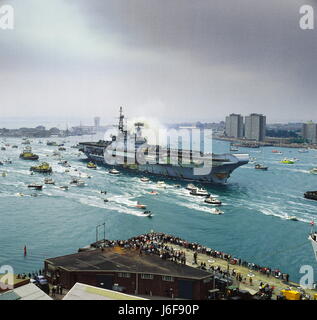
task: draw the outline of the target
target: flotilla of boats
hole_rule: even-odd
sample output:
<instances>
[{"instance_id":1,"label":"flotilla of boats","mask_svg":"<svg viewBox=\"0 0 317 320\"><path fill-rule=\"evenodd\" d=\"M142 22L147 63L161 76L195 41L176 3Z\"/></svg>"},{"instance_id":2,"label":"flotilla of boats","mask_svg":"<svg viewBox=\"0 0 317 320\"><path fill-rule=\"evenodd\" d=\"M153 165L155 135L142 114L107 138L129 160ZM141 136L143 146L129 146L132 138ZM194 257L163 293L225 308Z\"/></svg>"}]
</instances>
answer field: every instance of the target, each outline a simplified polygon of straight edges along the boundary
<instances>
[{"instance_id":1,"label":"flotilla of boats","mask_svg":"<svg viewBox=\"0 0 317 320\"><path fill-rule=\"evenodd\" d=\"M189 183L186 187L190 195L204 198L203 202L204 204L214 206L210 209L210 213L217 215L225 214L223 213L225 212L217 208L223 204L218 198L211 196L207 190ZM48 140L47 145L52 146L59 146L58 151L53 151L53 156L59 156L60 158L58 164L70 169L71 166L67 160L62 160L62 157L59 151L66 151L66 148L61 143L60 145L55 142L49 142ZM39 165L30 167L31 174L36 173L52 173L53 171L49 163L44 162ZM32 148L26 145L19 157L23 160L38 160L39 156L32 152ZM70 181L70 185L81 187L85 185L85 181L78 178L74 178ZM305 198L317 200L317 191L307 191L304 195ZM39 191L43 189L43 185L35 183L27 184L27 188ZM283 164L293 164L300 159L292 158L284 158L279 162ZM166 189L168 185L163 181L158 181L155 186L158 188ZM255 163L254 168L260 170L268 170L268 167L259 163ZM50 178L44 178L44 184L49 185L55 185L55 181ZM148 207L144 204L137 202L133 207L144 210ZM97 165L92 161L87 163L87 169L97 169ZM109 174L118 175L121 173L117 169L113 168L108 171ZM286 220L297 221L299 220L296 216L286 216ZM152 217L152 211L146 210L142 214L148 217ZM140 182L150 182L149 178L144 176L140 178ZM9 160L0 161L0 165L9 164L13 162ZM317 167L308 170L311 174L317 174ZM65 191L69 189L67 185L56 187ZM157 195L160 193L152 189L148 194L153 195ZM299 149L298 153L309 153L308 149ZM231 146L229 151L238 151L239 149L235 146ZM282 152L278 150L272 150L272 153L278 154L282 154ZM0 149L4 151L11 145L7 144ZM30 141L26 139L21 144L29 145ZM7 176L7 172L4 170L1 174L3 178ZM254 163L257 158L250 158L250 163ZM109 202L109 199L103 199L104 204L105 203ZM24 193L18 193L17 195L23 197ZM18 145L12 145L12 148L18 148ZM79 149L79 145L70 147ZM181 185L175 185L175 188L181 188ZM30 195L33 196L37 196L38 192ZM101 193L106 194L106 191L101 191ZM69 172L67 168L65 172ZM91 176L87 176L87 178L91 178Z\"/></svg>"}]
</instances>

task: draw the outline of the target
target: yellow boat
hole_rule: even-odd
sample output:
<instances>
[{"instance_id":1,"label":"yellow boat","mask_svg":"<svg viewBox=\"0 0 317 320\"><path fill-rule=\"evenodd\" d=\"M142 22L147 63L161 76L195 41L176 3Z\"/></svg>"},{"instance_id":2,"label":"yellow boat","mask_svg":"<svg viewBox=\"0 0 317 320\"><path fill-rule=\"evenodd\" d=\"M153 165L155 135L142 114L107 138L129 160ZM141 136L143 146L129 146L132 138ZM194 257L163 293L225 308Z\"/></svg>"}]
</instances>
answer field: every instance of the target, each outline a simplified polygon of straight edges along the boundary
<instances>
[{"instance_id":1,"label":"yellow boat","mask_svg":"<svg viewBox=\"0 0 317 320\"><path fill-rule=\"evenodd\" d=\"M280 163L287 164L294 164L294 161L289 159L282 159L284 160L280 161Z\"/></svg>"},{"instance_id":2,"label":"yellow boat","mask_svg":"<svg viewBox=\"0 0 317 320\"><path fill-rule=\"evenodd\" d=\"M89 162L87 165L87 168L93 169L97 169L96 163L95 165L93 162Z\"/></svg>"},{"instance_id":3,"label":"yellow boat","mask_svg":"<svg viewBox=\"0 0 317 320\"><path fill-rule=\"evenodd\" d=\"M31 167L30 170L31 171L42 173L50 173L52 172L52 168L51 167L48 163L44 162L38 166Z\"/></svg>"}]
</instances>

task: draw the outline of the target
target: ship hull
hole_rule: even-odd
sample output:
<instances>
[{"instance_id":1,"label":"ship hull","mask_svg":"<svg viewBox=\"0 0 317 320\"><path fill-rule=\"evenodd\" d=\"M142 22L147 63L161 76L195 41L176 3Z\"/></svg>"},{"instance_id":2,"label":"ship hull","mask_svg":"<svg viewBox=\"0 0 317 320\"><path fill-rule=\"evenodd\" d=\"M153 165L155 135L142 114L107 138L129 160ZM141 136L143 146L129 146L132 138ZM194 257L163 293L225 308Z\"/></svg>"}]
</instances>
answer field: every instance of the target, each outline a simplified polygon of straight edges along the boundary
<instances>
[{"instance_id":1,"label":"ship hull","mask_svg":"<svg viewBox=\"0 0 317 320\"><path fill-rule=\"evenodd\" d=\"M235 163L231 163L225 164L211 168L210 174L200 175L194 174L194 168L192 167L177 166L169 164L155 164L133 165L121 165L123 164L111 165L105 163L104 158L101 156L85 152L86 155L89 161L93 161L106 167L115 167L121 170L126 170L130 172L154 175L167 178L188 181L196 181L202 183L222 184L226 183L232 172L234 170L238 167L248 162L247 160L243 161L238 161Z\"/></svg>"}]
</instances>

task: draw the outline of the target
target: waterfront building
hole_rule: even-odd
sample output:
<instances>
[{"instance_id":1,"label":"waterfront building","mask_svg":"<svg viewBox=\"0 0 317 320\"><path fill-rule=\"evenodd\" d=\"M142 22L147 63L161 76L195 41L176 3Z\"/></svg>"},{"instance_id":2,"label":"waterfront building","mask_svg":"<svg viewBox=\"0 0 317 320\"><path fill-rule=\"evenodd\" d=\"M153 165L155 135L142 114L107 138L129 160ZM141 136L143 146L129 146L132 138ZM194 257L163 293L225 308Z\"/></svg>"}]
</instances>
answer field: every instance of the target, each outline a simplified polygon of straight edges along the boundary
<instances>
[{"instance_id":1,"label":"waterfront building","mask_svg":"<svg viewBox=\"0 0 317 320\"><path fill-rule=\"evenodd\" d=\"M316 144L317 142L317 124L312 122L308 122L303 124L302 131L303 138L307 140L310 143Z\"/></svg>"},{"instance_id":2,"label":"waterfront building","mask_svg":"<svg viewBox=\"0 0 317 320\"><path fill-rule=\"evenodd\" d=\"M101 121L100 117L95 117L94 120L94 126L96 131L99 131L100 125L100 119Z\"/></svg>"},{"instance_id":3,"label":"waterfront building","mask_svg":"<svg viewBox=\"0 0 317 320\"><path fill-rule=\"evenodd\" d=\"M230 137L239 138L243 137L243 116L242 116L239 114L230 114L230 115L226 117L225 128L225 132L226 136Z\"/></svg>"},{"instance_id":4,"label":"waterfront building","mask_svg":"<svg viewBox=\"0 0 317 320\"><path fill-rule=\"evenodd\" d=\"M44 263L45 267L45 274L49 282L53 284L61 284L63 288L70 289L78 282L90 285L112 290L116 287L120 287L121 292L128 294L149 295L164 297L171 297L187 299L208 299L209 291L213 289L213 275L207 271L191 267L187 265L163 259L158 255L142 253L138 250L118 247L105 248L79 252L74 254L54 258L46 259Z\"/></svg>"},{"instance_id":5,"label":"waterfront building","mask_svg":"<svg viewBox=\"0 0 317 320\"><path fill-rule=\"evenodd\" d=\"M264 141L266 132L266 116L259 114L253 113L248 116L245 117L245 138L250 140L263 141Z\"/></svg>"}]
</instances>

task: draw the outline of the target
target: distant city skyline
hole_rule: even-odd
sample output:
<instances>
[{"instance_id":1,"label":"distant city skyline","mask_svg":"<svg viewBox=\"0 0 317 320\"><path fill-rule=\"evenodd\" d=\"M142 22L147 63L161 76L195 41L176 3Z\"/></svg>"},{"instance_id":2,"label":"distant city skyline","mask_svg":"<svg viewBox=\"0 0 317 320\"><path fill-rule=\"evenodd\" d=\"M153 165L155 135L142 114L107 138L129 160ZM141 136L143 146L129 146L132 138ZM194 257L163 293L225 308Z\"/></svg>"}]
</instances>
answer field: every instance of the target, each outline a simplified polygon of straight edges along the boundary
<instances>
[{"instance_id":1,"label":"distant city skyline","mask_svg":"<svg viewBox=\"0 0 317 320\"><path fill-rule=\"evenodd\" d=\"M22 117L26 119L35 116L44 119L92 119L96 116L101 117L103 123L113 123L117 115L119 106L123 106L127 117L151 117L163 123L172 123L189 121L216 122L223 121L229 113L261 113L267 115L268 123L317 121L316 102L317 62L317 30L301 30L299 26L299 9L303 4L315 6L316 2L312 0L288 0L257 2L250 0L228 1L210 0L195 2L188 0L159 1L153 0L89 0L34 0L22 1L6 0L15 10L15 30L0 30L0 96L1 118Z\"/></svg>"}]
</instances>

